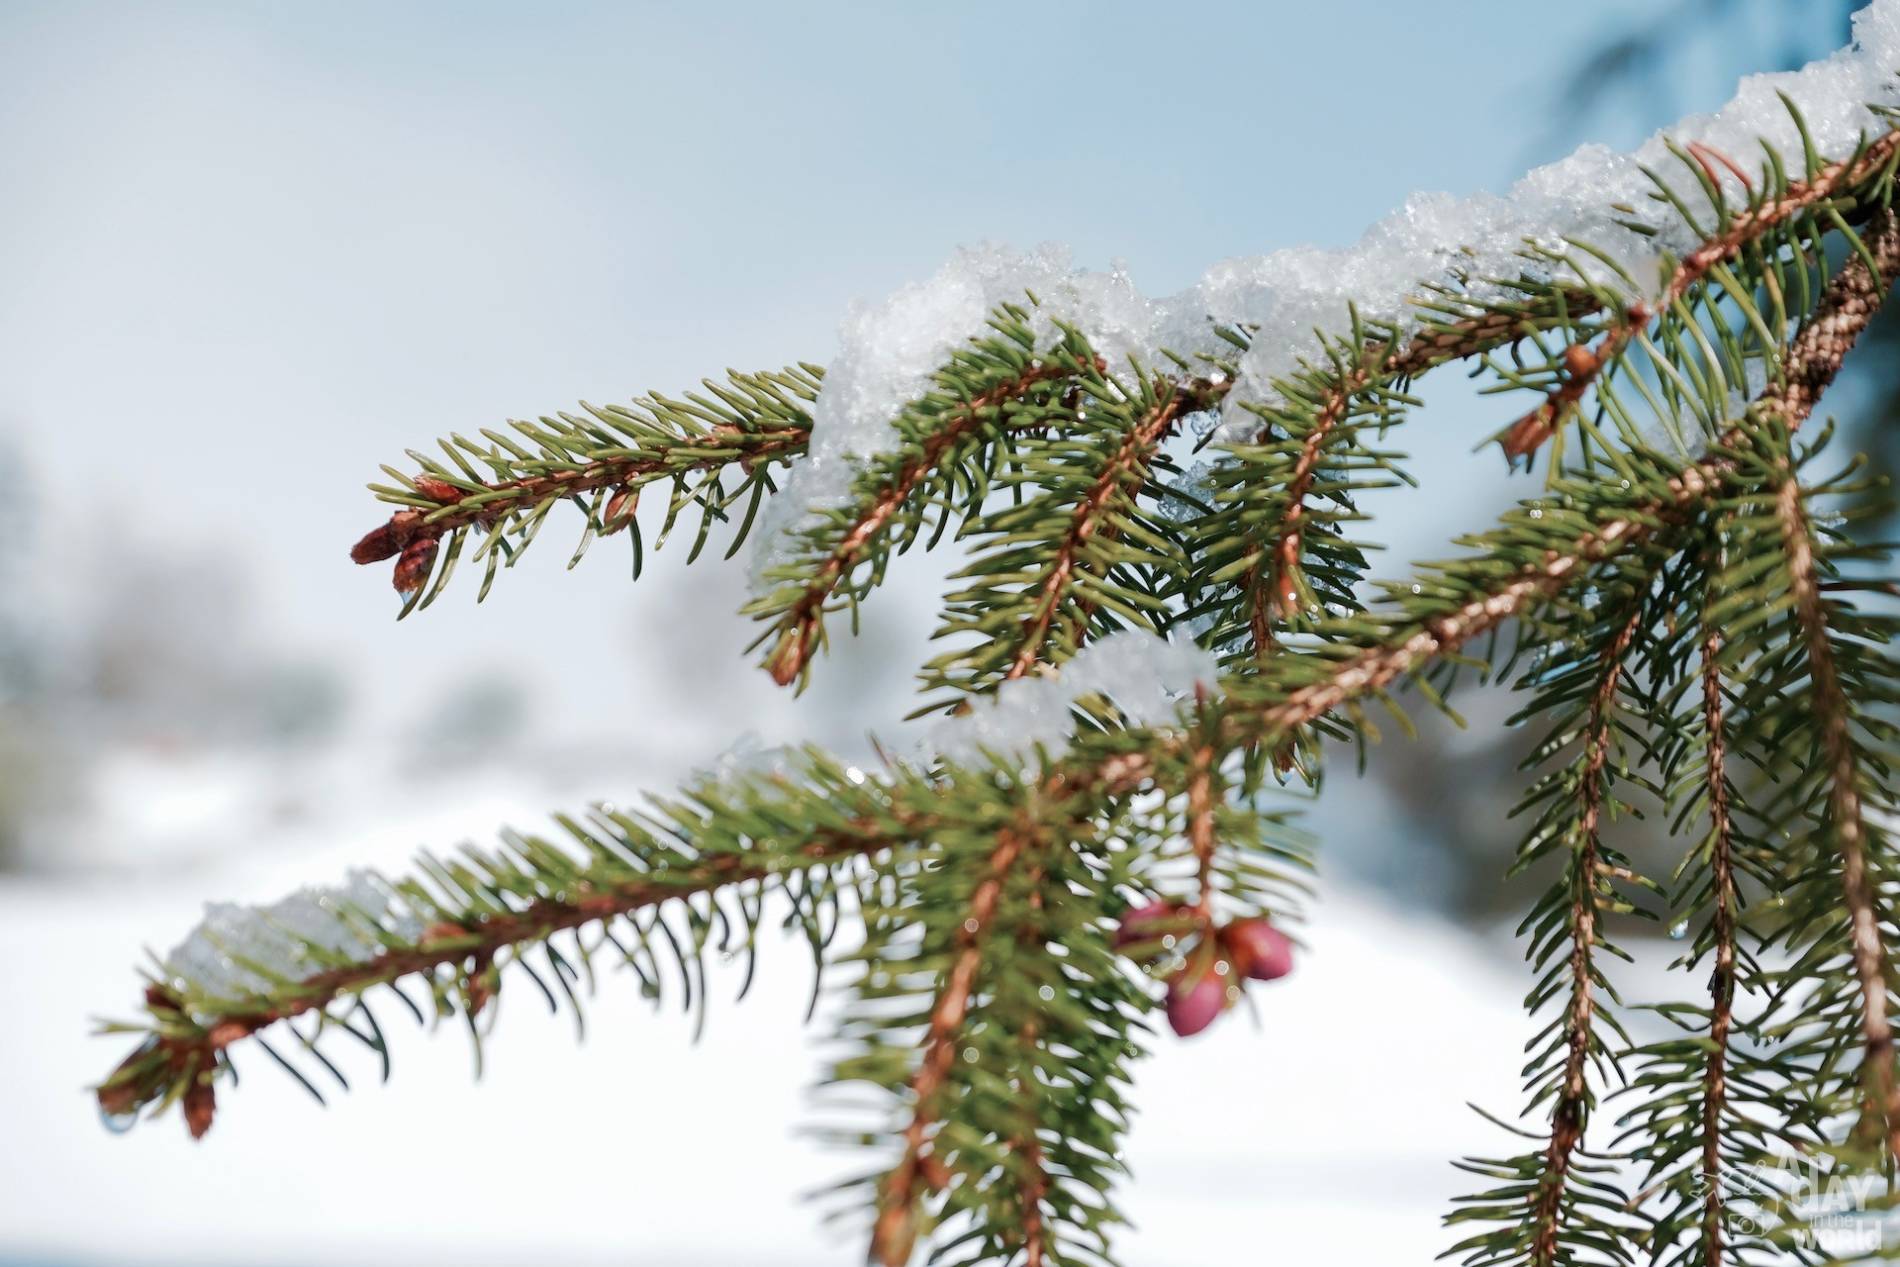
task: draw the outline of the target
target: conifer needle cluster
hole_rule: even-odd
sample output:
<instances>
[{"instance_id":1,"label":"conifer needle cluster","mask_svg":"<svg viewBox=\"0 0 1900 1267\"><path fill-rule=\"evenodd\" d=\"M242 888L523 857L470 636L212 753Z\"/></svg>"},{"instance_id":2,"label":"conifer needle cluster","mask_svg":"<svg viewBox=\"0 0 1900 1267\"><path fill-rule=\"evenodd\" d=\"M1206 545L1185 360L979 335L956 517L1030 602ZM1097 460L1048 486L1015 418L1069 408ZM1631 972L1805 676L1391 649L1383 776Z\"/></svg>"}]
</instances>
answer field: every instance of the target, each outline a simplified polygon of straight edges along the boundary
<instances>
[{"instance_id":1,"label":"conifer needle cluster","mask_svg":"<svg viewBox=\"0 0 1900 1267\"><path fill-rule=\"evenodd\" d=\"M827 1082L856 1090L826 1125L864 1164L830 1199L859 1214L876 1263L1109 1263L1135 1063L1165 1023L1189 1035L1289 970L1315 842L1297 816L1333 756L1478 681L1512 684L1538 740L1517 810L1518 866L1544 884L1523 920L1534 1024L1520 1111L1500 1115L1500 1155L1465 1161L1475 1188L1449 1217L1464 1263L1750 1263L1826 1257L1800 1209L1736 1197L1736 1177L1822 1154L1845 1173L1891 1174L1900 1157L1894 1041L1894 613L1884 551L1861 533L1883 492L1833 440L1820 401L1899 276L1900 0L1863 15L1856 47L1627 158L1591 155L1535 173L1508 201L1418 204L1425 241L1369 240L1341 259L1270 256L1250 280L1159 302L1045 260L965 263L861 319L832 366L802 364L446 439L374 487L390 511L352 557L391 565L407 616L474 571L482 594L547 530L625 539L634 564L674 537L730 559L753 536L758 664L788 687L823 671L824 648L914 546L963 549L921 683L935 738L866 770L811 748L707 777L641 807L562 814L548 836L514 834L262 907L217 907L177 950L150 965L132 1049L96 1090L112 1116L179 1110L200 1136L246 1067L280 1066L319 1097L344 1078L332 1050L360 1044L388 1068L390 1016L463 1026L479 1049L504 994L579 1012L604 967L704 1012L711 958L778 950L777 924L813 956L834 1028ZM1520 403L1496 438L1506 466L1532 469L1521 502L1396 582L1375 579L1376 549L1354 537L1370 493L1412 484L1392 439L1415 426L1417 380L1450 365ZM1641 920L1687 929L1677 999L1626 1004L1613 981ZM1681 847L1673 872L1640 875L1618 843L1634 813L1665 822ZM938 320L933 338L878 341L895 323Z\"/></svg>"}]
</instances>

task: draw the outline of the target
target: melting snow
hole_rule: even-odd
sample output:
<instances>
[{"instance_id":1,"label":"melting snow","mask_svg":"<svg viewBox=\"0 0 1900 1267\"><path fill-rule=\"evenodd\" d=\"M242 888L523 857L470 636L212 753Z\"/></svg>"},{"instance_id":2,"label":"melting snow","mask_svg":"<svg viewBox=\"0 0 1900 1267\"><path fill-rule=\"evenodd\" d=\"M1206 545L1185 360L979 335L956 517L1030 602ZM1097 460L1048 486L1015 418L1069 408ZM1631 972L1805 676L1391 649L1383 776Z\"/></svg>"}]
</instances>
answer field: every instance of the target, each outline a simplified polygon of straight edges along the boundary
<instances>
[{"instance_id":1,"label":"melting snow","mask_svg":"<svg viewBox=\"0 0 1900 1267\"><path fill-rule=\"evenodd\" d=\"M1761 166L1761 143L1772 145L1798 170L1803 142L1779 94L1799 105L1816 149L1827 158L1849 153L1860 136L1887 130L1869 105L1900 105L1900 0L1878 0L1855 16L1853 44L1800 70L1751 76L1718 113L1686 117L1626 155L1595 143L1527 174L1504 194L1417 194L1343 250L1300 247L1218 263L1188 290L1168 298L1144 298L1124 272L1074 270L1064 248L1047 245L1029 253L990 245L961 251L927 281L907 286L879 304L858 307L847 319L816 404L811 452L770 506L757 558L759 572L786 560L787 530L807 525L813 511L838 505L848 493L856 461L885 447L895 415L929 388L931 374L966 340L981 333L990 308L1033 291L1041 298L1044 328L1057 316L1083 329L1115 366L1133 356L1154 365L1163 346L1187 357L1226 349L1213 334L1216 324L1246 323L1257 328L1227 406L1222 438L1239 439L1249 426L1238 402L1273 399L1273 384L1319 350L1316 330L1344 331L1352 302L1363 318L1407 329L1416 324L1415 302L1434 283L1481 301L1509 293L1495 278L1584 276L1636 299L1652 298L1661 287L1664 258L1691 250L1716 214L1699 183L1681 171L1667 144L1699 142L1731 157L1745 170ZM1662 174L1683 199L1690 217L1654 197L1644 167ZM1740 179L1717 166L1723 189L1732 200L1743 194ZM1524 256L1529 243L1567 255L1563 262ZM1587 242L1610 261L1568 249L1568 240ZM1625 226L1634 219L1654 231L1646 235Z\"/></svg>"}]
</instances>

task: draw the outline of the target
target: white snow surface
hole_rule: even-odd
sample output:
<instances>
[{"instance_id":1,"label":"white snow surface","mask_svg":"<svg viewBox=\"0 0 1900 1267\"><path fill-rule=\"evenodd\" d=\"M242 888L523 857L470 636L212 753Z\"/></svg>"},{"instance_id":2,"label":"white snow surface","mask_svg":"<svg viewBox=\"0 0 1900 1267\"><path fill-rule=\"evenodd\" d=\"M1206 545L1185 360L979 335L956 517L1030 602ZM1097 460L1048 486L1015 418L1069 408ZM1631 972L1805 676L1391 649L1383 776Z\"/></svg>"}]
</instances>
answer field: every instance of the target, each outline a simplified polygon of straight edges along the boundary
<instances>
[{"instance_id":1,"label":"white snow surface","mask_svg":"<svg viewBox=\"0 0 1900 1267\"><path fill-rule=\"evenodd\" d=\"M1218 679L1218 658L1188 641L1165 639L1141 630L1123 630L1085 646L1056 673L1007 681L992 695L976 701L970 713L940 722L922 737L923 754L939 756L953 762L979 761L985 753L1026 753L1039 746L1053 758L1065 750L1073 732L1071 706L1088 695L1107 695L1131 727L1162 726L1175 719L1180 704L1199 685L1214 688Z\"/></svg>"},{"instance_id":2,"label":"white snow surface","mask_svg":"<svg viewBox=\"0 0 1900 1267\"><path fill-rule=\"evenodd\" d=\"M1223 349L1212 332L1217 324L1245 323L1258 327L1226 404L1221 438L1240 439L1247 426L1240 402L1274 399L1273 379L1286 377L1319 349L1317 331L1344 332L1352 304L1364 319L1410 329L1426 285L1447 285L1477 301L1506 293L1495 278L1583 276L1639 300L1653 298L1661 288L1665 254L1680 256L1699 242L1697 228L1672 206L1653 197L1645 167L1664 176L1702 227L1714 223L1715 212L1697 180L1669 153L1668 144L1698 142L1734 159L1745 170L1763 166L1762 144L1773 145L1798 172L1803 151L1799 132L1780 95L1799 106L1815 148L1825 157L1843 157L1862 135L1886 130L1869 106L1900 104L1900 0L1877 0L1854 17L1852 44L1799 70L1747 76L1730 102L1715 113L1688 116L1626 154L1595 143L1526 174L1504 194L1417 193L1346 249L1297 247L1216 263L1197 283L1173 297L1147 298L1120 267L1105 273L1073 268L1066 248L1049 244L1027 252L992 244L961 250L932 277L849 314L814 408L811 451L769 507L754 576L789 559L788 533L844 499L858 461L883 449L900 410L927 391L932 373L965 341L981 333L991 307L1037 293L1045 325L1058 316L1084 330L1114 366L1134 356L1153 366L1163 346L1187 357ZM1716 166L1731 201L1745 194L1739 178ZM1566 254L1562 261L1526 257L1531 244ZM1569 247L1570 241L1586 242L1616 265ZM1656 231L1647 237L1618 223L1633 218Z\"/></svg>"},{"instance_id":3,"label":"white snow surface","mask_svg":"<svg viewBox=\"0 0 1900 1267\"><path fill-rule=\"evenodd\" d=\"M275 979L296 980L310 976L328 966L309 946L354 960L368 959L382 948L374 930L379 927L404 940L414 940L425 931L421 919L374 873L360 868L351 870L342 886L305 887L268 905L256 906L225 902L207 903L203 919L164 960L175 988L183 990L188 984L212 998L241 998L268 990Z\"/></svg>"},{"instance_id":4,"label":"white snow surface","mask_svg":"<svg viewBox=\"0 0 1900 1267\"><path fill-rule=\"evenodd\" d=\"M894 419L903 406L928 392L933 375L968 338L981 333L992 310L1005 302L1027 306L1027 291L1043 300L1033 322L1042 338L1053 340L1055 315L1074 320L1112 363L1147 354L1153 340L1155 303L1143 297L1120 266L1107 273L1074 269L1067 248L1049 243L1029 252L993 245L962 248L927 281L905 286L878 304L856 304L839 329L840 351L830 364L814 407L811 444L781 491L766 504L757 539L766 544L756 559L758 573L788 557L787 529L797 529L810 513L843 503L860 459L881 451Z\"/></svg>"},{"instance_id":5,"label":"white snow surface","mask_svg":"<svg viewBox=\"0 0 1900 1267\"><path fill-rule=\"evenodd\" d=\"M173 1114L116 1137L99 1124L83 1084L106 1071L130 1040L92 1038L88 1018L135 1011L139 945L176 931L208 890L256 899L363 862L395 872L416 845L489 838L497 821L540 826L549 792L540 786L500 790L491 772L420 795L394 786L325 801L322 816L258 849L136 883L0 877L0 1013L27 1021L31 1040L0 1043L0 1115L10 1147L0 1151L0 1261L228 1264L738 1263L801 1267L863 1254L860 1222L827 1228L804 1194L866 1162L800 1131L819 1119L809 1098L830 1019L800 1026L811 979L799 939L763 935L758 981L744 1004L733 1002L743 965L714 967L710 1024L697 1045L675 997L657 1014L643 1005L635 980L605 961L584 1044L521 980L504 989L481 1084L473 1079L466 1035L451 1025L423 1034L391 999L376 1008L395 1052L390 1085L379 1085L374 1057L343 1036L326 1045L354 1087L342 1094L279 1028L271 1041L322 1081L331 1106L321 1110L259 1050L238 1050L241 1085L221 1084L213 1134L194 1146ZM1522 1040L1535 1028L1516 1009L1525 974L1516 951L1329 884L1296 972L1193 1041L1161 1036L1138 1069L1140 1111L1125 1152L1137 1178L1120 1186L1121 1202L1138 1227L1118 1239L1128 1261L1163 1266L1227 1258L1269 1226L1286 1261L1421 1261L1451 1241L1438 1219L1468 1180L1448 1160L1510 1142L1463 1104L1508 1105ZM1388 1080L1396 1050L1427 1095L1411 1097L1403 1114L1366 1090Z\"/></svg>"}]
</instances>

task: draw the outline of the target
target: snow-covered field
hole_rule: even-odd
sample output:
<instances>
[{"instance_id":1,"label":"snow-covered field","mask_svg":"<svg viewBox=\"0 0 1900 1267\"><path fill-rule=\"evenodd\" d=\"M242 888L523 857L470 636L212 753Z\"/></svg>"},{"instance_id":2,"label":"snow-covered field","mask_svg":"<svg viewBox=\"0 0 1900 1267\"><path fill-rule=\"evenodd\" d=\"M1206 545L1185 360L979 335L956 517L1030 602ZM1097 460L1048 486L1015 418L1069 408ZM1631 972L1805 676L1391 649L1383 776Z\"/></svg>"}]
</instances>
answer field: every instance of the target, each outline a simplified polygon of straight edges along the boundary
<instances>
[{"instance_id":1,"label":"snow-covered field","mask_svg":"<svg viewBox=\"0 0 1900 1267\"><path fill-rule=\"evenodd\" d=\"M797 944L771 944L752 995L733 1005L739 973L729 971L702 1041L677 1011L654 1015L626 973L609 973L589 1012L585 1043L525 991L512 993L477 1086L464 1036L450 1028L430 1038L386 1008L396 1058L389 1086L360 1058L345 1066L355 1088L321 1109L255 1051L206 1141L193 1146L174 1117L115 1137L96 1120L82 1085L108 1068L120 1045L87 1036L90 1016L129 1011L137 995L130 969L144 944L163 950L190 924L205 896L262 899L364 861L395 868L413 847L484 836L499 822L533 825L566 788L500 788L494 775L430 784L424 796L357 787L258 851L168 876L0 880L0 1011L11 1031L0 1052L0 1262L395 1263L826 1263L857 1256L854 1228L826 1229L806 1193L847 1161L801 1136L822 1028L799 1028L810 977ZM1139 1071L1140 1118L1130 1140L1128 1262L1184 1264L1230 1258L1238 1245L1265 1244L1287 1261L1422 1261L1448 1242L1436 1222L1462 1179L1447 1160L1499 1142L1463 1101L1509 1104L1524 1022L1516 1011L1522 965L1456 931L1333 887L1316 906L1309 953L1287 981L1257 992L1259 1027L1233 1020L1190 1042L1163 1037ZM207 767L196 772L206 797L243 779ZM186 802L193 779L177 778L174 797Z\"/></svg>"}]
</instances>

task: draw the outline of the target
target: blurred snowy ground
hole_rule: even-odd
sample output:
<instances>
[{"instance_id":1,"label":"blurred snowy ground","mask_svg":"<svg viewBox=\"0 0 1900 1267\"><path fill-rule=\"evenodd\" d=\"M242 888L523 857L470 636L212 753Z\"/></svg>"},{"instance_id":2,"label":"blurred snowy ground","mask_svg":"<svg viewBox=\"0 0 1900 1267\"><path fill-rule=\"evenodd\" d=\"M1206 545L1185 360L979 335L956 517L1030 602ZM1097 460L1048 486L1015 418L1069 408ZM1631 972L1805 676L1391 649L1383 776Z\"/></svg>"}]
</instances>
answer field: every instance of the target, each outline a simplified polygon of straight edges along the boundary
<instances>
[{"instance_id":1,"label":"blurred snowy ground","mask_svg":"<svg viewBox=\"0 0 1900 1267\"><path fill-rule=\"evenodd\" d=\"M115 1138L89 1117L78 1084L111 1059L107 1045L86 1038L86 1011L128 1002L127 957L138 931L183 929L206 892L263 898L365 861L396 867L417 843L483 836L498 822L531 825L565 788L499 793L478 777L432 783L427 797L353 794L277 839L278 861L253 857L179 878L97 881L13 879L0 886L0 1015L34 1018L32 1040L0 1043L8 1138L42 1143L0 1151L0 1261L512 1263L522 1261L821 1263L857 1256L857 1238L827 1237L802 1194L839 1169L841 1159L798 1136L817 1057L799 1023L809 979L799 944L768 941L752 996L734 1006L738 971L725 972L702 1042L679 1012L652 1013L626 973L608 973L577 1048L569 1017L552 1018L528 991L512 991L477 1087L464 1034L451 1027L428 1039L394 1008L379 1009L396 1053L391 1083L379 1087L373 1062L346 1063L356 1089L322 1109L253 1051L207 1142L190 1148L174 1118ZM1463 1101L1507 1101L1524 1024L1513 1005L1522 981L1515 958L1422 918L1338 890L1327 895L1300 970L1283 985L1258 992L1259 1029L1237 1016L1194 1043L1163 1039L1139 1069L1141 1115L1129 1142L1129 1262L1186 1263L1225 1258L1269 1229L1277 1251L1295 1261L1410 1255L1441 1240L1436 1222L1461 1180L1446 1159L1498 1141ZM208 789L250 781L245 770L198 770Z\"/></svg>"},{"instance_id":2,"label":"blurred snowy ground","mask_svg":"<svg viewBox=\"0 0 1900 1267\"><path fill-rule=\"evenodd\" d=\"M0 11L0 512L0 1263L818 1263L858 1257L856 1236L826 1237L804 1193L840 1165L796 1134L818 1059L798 1025L808 983L794 944L766 957L752 998L716 1005L703 1043L611 973L578 1049L569 1025L515 992L478 1089L462 1036L400 1033L388 1088L365 1065L325 1112L254 1053L207 1143L193 1148L174 1121L110 1137L81 1090L118 1056L89 1022L133 1007L140 948L169 948L208 898L258 900L579 804L667 786L747 731L853 749L897 716L932 619L930 562L868 606L865 635L796 702L745 661L739 568L659 561L638 587L616 547L565 573L560 528L476 612L465 589L399 627L385 576L347 565L346 546L381 517L359 484L431 436L744 367L826 357L846 303L927 274L960 241L1066 239L1088 263L1120 256L1151 291L1181 285L1215 258L1294 242L1344 243L1414 189L1497 187L1542 154L1544 86L1638 3L1524 14L1512 3L1201 6L1192 77L1116 76L1181 34L1137 6L806 7L93 5L8 2ZM1526 978L1515 946L1446 918L1471 840L1501 841L1497 755L1441 733L1399 781L1336 784L1315 812L1326 876L1300 971L1260 997L1260 1029L1229 1021L1194 1043L1164 1041L1140 1069L1127 1261L1425 1261L1448 1241L1436 1221L1462 1180L1447 1159L1500 1142L1463 1102L1513 1102ZM1400 568L1473 520L1496 458L1466 451L1502 419L1495 400L1405 437L1431 492L1376 524ZM1579 124L1624 145L1664 120L1634 112ZM1473 769L1461 809L1447 793L1445 754ZM1738 66L1708 73L1699 105L1721 101Z\"/></svg>"}]
</instances>

